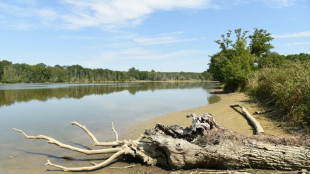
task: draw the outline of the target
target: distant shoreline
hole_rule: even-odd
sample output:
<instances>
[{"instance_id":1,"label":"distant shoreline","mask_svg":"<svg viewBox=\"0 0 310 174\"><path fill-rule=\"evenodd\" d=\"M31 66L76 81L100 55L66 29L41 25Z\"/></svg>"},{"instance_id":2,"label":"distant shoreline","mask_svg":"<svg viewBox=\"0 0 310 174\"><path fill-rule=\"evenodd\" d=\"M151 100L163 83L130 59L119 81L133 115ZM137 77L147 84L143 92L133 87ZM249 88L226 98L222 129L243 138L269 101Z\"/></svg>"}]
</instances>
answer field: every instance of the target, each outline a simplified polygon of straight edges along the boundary
<instances>
[{"instance_id":1,"label":"distant shoreline","mask_svg":"<svg viewBox=\"0 0 310 174\"><path fill-rule=\"evenodd\" d=\"M176 82L201 82L216 83L220 83L219 81L203 80L174 80L160 81L142 80L139 80L135 81L113 81L95 82L64 82L54 83L50 82L40 83L1 83L0 81L0 85L18 84L96 84L113 83L141 83L158 82L167 82L171 83Z\"/></svg>"}]
</instances>

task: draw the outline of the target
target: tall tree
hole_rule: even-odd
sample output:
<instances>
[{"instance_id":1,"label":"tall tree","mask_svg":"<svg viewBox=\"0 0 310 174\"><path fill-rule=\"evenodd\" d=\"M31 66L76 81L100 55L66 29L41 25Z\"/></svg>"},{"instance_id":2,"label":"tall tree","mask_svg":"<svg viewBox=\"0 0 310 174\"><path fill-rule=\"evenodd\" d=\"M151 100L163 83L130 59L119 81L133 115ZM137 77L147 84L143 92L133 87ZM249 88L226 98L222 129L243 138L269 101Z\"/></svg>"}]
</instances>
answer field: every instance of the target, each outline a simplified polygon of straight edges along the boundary
<instances>
[{"instance_id":1,"label":"tall tree","mask_svg":"<svg viewBox=\"0 0 310 174\"><path fill-rule=\"evenodd\" d=\"M274 46L270 44L270 41L274 40L270 33L263 29L259 29L255 28L255 30L253 34L248 37L251 39L251 42L249 46L250 46L251 54L253 54L257 56L258 58L263 56L270 52L271 49L275 47Z\"/></svg>"},{"instance_id":2,"label":"tall tree","mask_svg":"<svg viewBox=\"0 0 310 174\"><path fill-rule=\"evenodd\" d=\"M4 68L7 66L12 65L12 62L10 62L6 60L2 60L1 62L0 60L0 82L1 82L4 71Z\"/></svg>"},{"instance_id":3,"label":"tall tree","mask_svg":"<svg viewBox=\"0 0 310 174\"><path fill-rule=\"evenodd\" d=\"M225 89L229 91L233 91L240 87L243 88L246 83L248 74L250 74L253 69L254 64L255 60L255 55L251 54L249 47L247 47L247 37L246 35L248 31L243 31L243 33L241 29L236 29L235 34L236 40L234 41L230 40L231 33L230 29L227 35L222 35L222 41L218 40L214 41L220 45L221 51L211 56L211 60L209 66L208 72L210 72L212 76L218 80L225 82Z\"/></svg>"}]
</instances>

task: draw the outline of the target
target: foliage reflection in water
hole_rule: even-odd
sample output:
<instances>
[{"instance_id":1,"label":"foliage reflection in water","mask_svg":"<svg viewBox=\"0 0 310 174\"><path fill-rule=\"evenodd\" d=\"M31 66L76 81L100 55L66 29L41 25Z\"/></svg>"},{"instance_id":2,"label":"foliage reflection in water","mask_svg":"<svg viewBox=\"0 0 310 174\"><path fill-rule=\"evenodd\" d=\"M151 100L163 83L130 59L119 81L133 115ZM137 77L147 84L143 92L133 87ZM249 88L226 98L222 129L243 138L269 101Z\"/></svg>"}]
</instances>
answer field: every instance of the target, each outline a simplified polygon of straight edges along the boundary
<instances>
[{"instance_id":1,"label":"foliage reflection in water","mask_svg":"<svg viewBox=\"0 0 310 174\"><path fill-rule=\"evenodd\" d=\"M26 165L24 160L31 159L36 170L46 170L42 163L48 158L54 158L54 160L63 160L60 156L70 156L67 151L55 148L42 141L29 142L19 135L12 131L13 127L21 129L32 135L43 134L53 137L61 141L78 146L82 144L92 148L91 140L77 128L70 125L71 121L77 121L88 126L100 140L112 139L114 136L111 130L111 122L113 121L117 129L120 133L126 131L131 125L140 121L148 119L154 116L195 107L218 101L219 97L211 95L208 91L217 85L216 83L192 82L180 82L176 83L160 82L157 83L126 83L94 84L28 84L0 85L0 148L2 149L0 157L0 173L28 173L25 171ZM89 158L77 153L74 158Z\"/></svg>"}]
</instances>

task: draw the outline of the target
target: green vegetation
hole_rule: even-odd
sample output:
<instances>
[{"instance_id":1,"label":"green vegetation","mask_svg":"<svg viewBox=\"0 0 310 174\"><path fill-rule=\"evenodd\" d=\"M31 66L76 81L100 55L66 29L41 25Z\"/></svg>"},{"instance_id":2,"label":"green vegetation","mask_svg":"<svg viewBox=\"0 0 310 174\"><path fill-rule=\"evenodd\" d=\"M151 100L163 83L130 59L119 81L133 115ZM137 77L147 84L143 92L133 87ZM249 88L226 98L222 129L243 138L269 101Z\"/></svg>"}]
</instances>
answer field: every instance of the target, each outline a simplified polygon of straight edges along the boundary
<instances>
[{"instance_id":1,"label":"green vegetation","mask_svg":"<svg viewBox=\"0 0 310 174\"><path fill-rule=\"evenodd\" d=\"M255 29L254 33L247 37L247 31L241 32L240 28L235 31L235 40L231 40L232 31L229 31L226 35L222 35L222 40L214 41L219 44L221 50L217 53L211 56L211 60L209 65L209 69L204 73L216 80L223 82L225 86L224 88L226 92L241 90L246 91L267 106L279 108L278 119L285 121L292 126L302 128L306 130L310 130L310 60L310 54L303 53L285 56L270 51L273 47L270 43L272 40L271 34L262 29ZM250 43L246 44L248 40Z\"/></svg>"},{"instance_id":2,"label":"green vegetation","mask_svg":"<svg viewBox=\"0 0 310 174\"><path fill-rule=\"evenodd\" d=\"M283 115L281 119L289 121L293 125L304 128L310 127L310 61L305 62L291 62L278 67L266 68L262 69L259 71L255 72L254 77L250 79L247 87L249 92L258 99L266 104L266 105L273 106L280 109L280 110Z\"/></svg>"},{"instance_id":3,"label":"green vegetation","mask_svg":"<svg viewBox=\"0 0 310 174\"><path fill-rule=\"evenodd\" d=\"M128 72L120 71L114 71L107 69L94 69L84 68L80 65L64 66L57 65L53 67L46 65L42 63L36 65L20 64L14 64L8 61L4 60L0 62L0 82L5 83L44 83L48 82L53 83L96 83L113 81L116 82L132 81L141 80L157 81L180 80L204 80L204 76L200 73L178 72L155 72L153 69L151 72L145 71L140 71L134 68L130 68Z\"/></svg>"},{"instance_id":4,"label":"green vegetation","mask_svg":"<svg viewBox=\"0 0 310 174\"><path fill-rule=\"evenodd\" d=\"M246 86L249 74L250 74L257 68L256 63L260 66L261 60L269 54L270 50L273 46L269 43L272 39L269 33L262 29L255 29L253 35L247 36L248 31L244 31L243 33L241 29L235 29L235 41L231 40L232 32L230 29L226 35L221 35L222 39L215 41L220 47L221 51L211 56L208 72L212 75L214 79L222 81L225 85L225 91L234 91L238 89L242 89ZM247 42L250 38L250 43L248 46Z\"/></svg>"}]
</instances>

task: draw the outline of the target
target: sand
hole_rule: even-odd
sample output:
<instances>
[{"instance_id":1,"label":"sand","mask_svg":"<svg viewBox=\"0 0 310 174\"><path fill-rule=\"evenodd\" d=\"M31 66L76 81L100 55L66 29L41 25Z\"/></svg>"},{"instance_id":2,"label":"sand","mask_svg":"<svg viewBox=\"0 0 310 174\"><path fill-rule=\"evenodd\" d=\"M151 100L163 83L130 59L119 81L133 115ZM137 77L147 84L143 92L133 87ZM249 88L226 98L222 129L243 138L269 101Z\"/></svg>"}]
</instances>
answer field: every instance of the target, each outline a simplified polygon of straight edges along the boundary
<instances>
[{"instance_id":1,"label":"sand","mask_svg":"<svg viewBox=\"0 0 310 174\"><path fill-rule=\"evenodd\" d=\"M147 128L153 128L157 123L161 123L165 125L178 125L186 127L191 125L191 119L186 117L187 114L193 113L200 114L207 113L211 113L215 118L217 122L222 126L230 130L244 134L248 134L253 135L254 133L253 129L246 119L239 113L230 107L230 105L235 104L240 104L244 106L251 114L257 111L265 110L261 107L255 102L246 94L236 92L238 93L224 94L217 94L222 98L219 102L186 110L176 112L163 115L155 116L149 120L135 124L125 133L122 133L121 136L125 139L129 138L134 139L138 137ZM139 164L134 164L135 166L131 168L125 169L114 170L108 169L100 169L100 171L127 173L162 173L166 174L171 173L183 174L196 173L201 173L210 172L210 169L198 169L186 170L168 171L155 166L147 166ZM266 115L263 114L259 115L251 115L260 123L264 130L266 135L271 135L276 136L281 135L285 135L286 133L284 130L277 126L276 122L270 119ZM129 166L132 164L121 163L112 165L121 166ZM263 174L264 173L272 173L275 171L264 170ZM220 93L220 91L212 91L216 93Z\"/></svg>"},{"instance_id":2,"label":"sand","mask_svg":"<svg viewBox=\"0 0 310 174\"><path fill-rule=\"evenodd\" d=\"M229 106L235 104L240 104L244 106L250 113L254 113L256 111L265 110L256 103L251 100L249 96L243 93L237 93L225 94L216 94L222 97L220 101L216 103L185 110L163 115L153 117L149 120L133 125L127 133L123 134L123 137L128 138L134 138L145 131L143 129L155 127L156 123L161 123L165 125L178 125L186 127L191 125L191 118L186 118L186 115L192 113L201 114L206 113L210 113L214 116L217 123L226 128L233 131L244 134L254 134L253 129L246 119L239 113ZM261 125L265 131L265 134L270 135L284 135L285 131L278 127L277 127L275 122L267 117L263 114L259 115L252 115Z\"/></svg>"}]
</instances>

